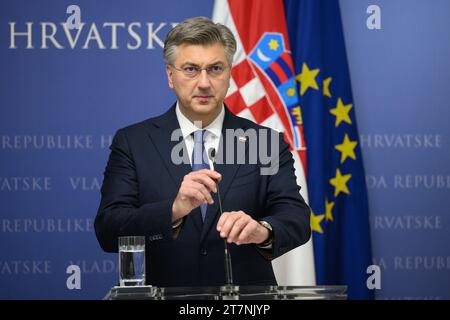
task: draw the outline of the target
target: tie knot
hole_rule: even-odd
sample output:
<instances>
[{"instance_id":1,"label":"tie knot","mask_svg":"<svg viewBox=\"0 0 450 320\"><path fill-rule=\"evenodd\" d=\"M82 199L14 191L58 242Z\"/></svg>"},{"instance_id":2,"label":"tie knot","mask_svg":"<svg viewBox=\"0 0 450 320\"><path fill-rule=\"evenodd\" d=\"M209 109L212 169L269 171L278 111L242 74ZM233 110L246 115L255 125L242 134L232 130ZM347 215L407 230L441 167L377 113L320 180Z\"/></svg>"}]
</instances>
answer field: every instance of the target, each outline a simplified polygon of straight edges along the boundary
<instances>
[{"instance_id":1,"label":"tie knot","mask_svg":"<svg viewBox=\"0 0 450 320\"><path fill-rule=\"evenodd\" d=\"M200 129L201 130L195 130L197 131L193 132L193 138L195 143L203 143L204 139L207 137L209 131Z\"/></svg>"}]
</instances>

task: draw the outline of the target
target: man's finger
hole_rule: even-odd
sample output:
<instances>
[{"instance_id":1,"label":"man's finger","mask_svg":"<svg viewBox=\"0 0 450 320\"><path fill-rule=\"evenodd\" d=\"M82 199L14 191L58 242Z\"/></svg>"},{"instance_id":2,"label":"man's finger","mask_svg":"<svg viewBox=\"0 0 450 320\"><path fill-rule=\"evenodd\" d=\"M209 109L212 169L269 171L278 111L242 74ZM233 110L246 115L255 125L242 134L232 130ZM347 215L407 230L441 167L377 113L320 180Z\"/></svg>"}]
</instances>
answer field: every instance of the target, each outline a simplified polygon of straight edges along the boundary
<instances>
[{"instance_id":1,"label":"man's finger","mask_svg":"<svg viewBox=\"0 0 450 320\"><path fill-rule=\"evenodd\" d=\"M233 213L231 212L223 212L221 216L220 215L219 220L217 224L217 231L221 231L223 224L227 218L228 216L229 215Z\"/></svg>"},{"instance_id":2,"label":"man's finger","mask_svg":"<svg viewBox=\"0 0 450 320\"><path fill-rule=\"evenodd\" d=\"M236 242L240 235L242 231L247 225L250 222L249 219L243 216L242 216L236 220L231 229L228 235L227 240L229 243L234 242Z\"/></svg>"},{"instance_id":3,"label":"man's finger","mask_svg":"<svg viewBox=\"0 0 450 320\"><path fill-rule=\"evenodd\" d=\"M190 198L195 200L201 203L203 203L207 201L207 200L203 194L203 193L196 189L195 189L191 188L193 189L188 189L183 193L186 195Z\"/></svg>"},{"instance_id":4,"label":"man's finger","mask_svg":"<svg viewBox=\"0 0 450 320\"><path fill-rule=\"evenodd\" d=\"M226 216L226 220L224 221L223 221L220 232L220 236L224 238L227 238L229 234L229 233L233 226L236 220L237 221L240 217L241 216L235 213L234 213Z\"/></svg>"},{"instance_id":5,"label":"man's finger","mask_svg":"<svg viewBox=\"0 0 450 320\"><path fill-rule=\"evenodd\" d=\"M207 203L211 204L214 202L209 191L208 190L203 184L193 181L191 181L189 185L189 189L190 188L200 191L202 194Z\"/></svg>"},{"instance_id":6,"label":"man's finger","mask_svg":"<svg viewBox=\"0 0 450 320\"><path fill-rule=\"evenodd\" d=\"M235 241L237 245L244 244L250 243L250 237L253 233L255 230L255 224L251 223L251 220L250 223L247 223L240 233L238 239Z\"/></svg>"},{"instance_id":7,"label":"man's finger","mask_svg":"<svg viewBox=\"0 0 450 320\"><path fill-rule=\"evenodd\" d=\"M191 173L193 174L200 173L204 174L208 176L214 180L218 182L221 181L222 177L221 174L216 171L215 171L208 169L202 169Z\"/></svg>"},{"instance_id":8,"label":"man's finger","mask_svg":"<svg viewBox=\"0 0 450 320\"><path fill-rule=\"evenodd\" d=\"M196 174L198 175L193 175L191 178L192 180L202 184L206 186L211 192L217 192L216 183L216 181L204 174Z\"/></svg>"}]
</instances>

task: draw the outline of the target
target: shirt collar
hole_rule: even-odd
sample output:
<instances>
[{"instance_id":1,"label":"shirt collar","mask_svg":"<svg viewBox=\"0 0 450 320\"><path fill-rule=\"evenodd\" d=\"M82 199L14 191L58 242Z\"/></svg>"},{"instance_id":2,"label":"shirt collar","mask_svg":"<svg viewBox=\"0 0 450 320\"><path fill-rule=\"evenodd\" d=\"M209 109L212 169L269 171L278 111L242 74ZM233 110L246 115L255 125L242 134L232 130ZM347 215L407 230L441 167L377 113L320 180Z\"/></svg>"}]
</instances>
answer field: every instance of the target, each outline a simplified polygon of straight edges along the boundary
<instances>
[{"instance_id":1,"label":"shirt collar","mask_svg":"<svg viewBox=\"0 0 450 320\"><path fill-rule=\"evenodd\" d=\"M179 102L177 100L176 109L176 114L184 139L199 129L185 116L182 113L179 106ZM207 127L203 128L216 137L220 137L222 129L224 118L225 113L223 104L221 110L217 117Z\"/></svg>"}]
</instances>

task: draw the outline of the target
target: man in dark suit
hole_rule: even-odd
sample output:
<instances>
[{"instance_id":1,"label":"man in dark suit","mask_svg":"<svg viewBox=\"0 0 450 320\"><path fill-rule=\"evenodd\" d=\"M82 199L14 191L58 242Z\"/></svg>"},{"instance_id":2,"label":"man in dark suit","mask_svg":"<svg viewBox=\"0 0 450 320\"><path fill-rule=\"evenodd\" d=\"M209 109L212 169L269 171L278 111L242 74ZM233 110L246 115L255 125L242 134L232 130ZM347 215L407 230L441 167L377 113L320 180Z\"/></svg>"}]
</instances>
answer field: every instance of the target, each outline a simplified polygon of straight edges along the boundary
<instances>
[{"instance_id":1,"label":"man in dark suit","mask_svg":"<svg viewBox=\"0 0 450 320\"><path fill-rule=\"evenodd\" d=\"M230 70L237 43L228 28L204 18L193 18L182 22L169 32L165 41L164 56L169 86L175 91L178 100L165 114L119 130L114 137L101 191L102 198L95 222L95 230L101 247L107 252L118 252L118 236L141 235L146 237L146 283L158 286L212 286L225 284L224 239L228 242L231 255L234 283L242 285L276 285L271 260L307 242L310 237L310 210L300 195L294 172L292 155L281 134L234 115L222 104L230 83ZM265 149L270 156L270 168L264 167L267 163L259 156ZM217 185L218 185L224 214L220 215Z\"/></svg>"}]
</instances>

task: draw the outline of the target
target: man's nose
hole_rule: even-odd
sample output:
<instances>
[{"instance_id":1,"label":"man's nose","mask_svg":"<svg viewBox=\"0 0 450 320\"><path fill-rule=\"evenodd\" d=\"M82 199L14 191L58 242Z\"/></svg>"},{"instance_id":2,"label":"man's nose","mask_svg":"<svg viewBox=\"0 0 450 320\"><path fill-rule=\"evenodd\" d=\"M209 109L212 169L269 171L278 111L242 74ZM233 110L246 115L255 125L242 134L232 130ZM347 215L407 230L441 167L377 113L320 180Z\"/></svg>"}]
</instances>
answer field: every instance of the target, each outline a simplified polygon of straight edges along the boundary
<instances>
[{"instance_id":1,"label":"man's nose","mask_svg":"<svg viewBox=\"0 0 450 320\"><path fill-rule=\"evenodd\" d=\"M210 79L208 74L206 70L204 69L200 72L198 80L198 86L201 88L206 88L210 87Z\"/></svg>"}]
</instances>

